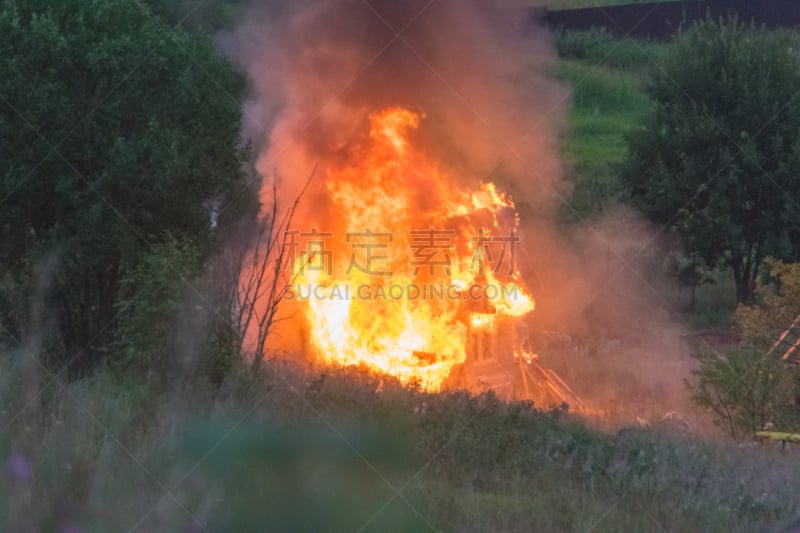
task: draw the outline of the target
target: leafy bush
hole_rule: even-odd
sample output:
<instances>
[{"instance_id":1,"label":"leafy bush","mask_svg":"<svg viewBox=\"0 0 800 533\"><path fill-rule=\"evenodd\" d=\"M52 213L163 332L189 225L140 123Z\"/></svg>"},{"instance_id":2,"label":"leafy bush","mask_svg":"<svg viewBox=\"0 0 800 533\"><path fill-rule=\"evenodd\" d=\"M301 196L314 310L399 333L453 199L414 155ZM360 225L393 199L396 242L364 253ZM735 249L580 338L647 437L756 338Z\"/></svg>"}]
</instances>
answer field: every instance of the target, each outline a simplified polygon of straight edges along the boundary
<instances>
[{"instance_id":1,"label":"leafy bush","mask_svg":"<svg viewBox=\"0 0 800 533\"><path fill-rule=\"evenodd\" d=\"M799 390L798 371L782 360L782 355L796 340L796 333L789 340L788 344L778 342L784 332L793 325L800 315L800 264L788 264L769 258L765 263L769 270L769 283L760 283L757 292L759 299L754 306L740 306L737 312L737 323L747 342L746 346L723 355L706 347L694 350L700 365L693 373L695 380L690 384L695 402L714 413L717 423L735 437L751 435L767 426L774 426L776 430L787 431L800 427L800 420L793 406Z\"/></svg>"},{"instance_id":2,"label":"leafy bush","mask_svg":"<svg viewBox=\"0 0 800 533\"><path fill-rule=\"evenodd\" d=\"M115 308L119 324L114 350L117 355L111 363L117 366L140 370L155 370L157 364L163 368L166 358L174 347L172 343L174 336L179 329L177 321L190 315L180 316L198 271L199 262L198 251L191 244L169 237L165 241L154 246L143 258L139 265L121 280L121 292L124 296L117 301Z\"/></svg>"},{"instance_id":3,"label":"leafy bush","mask_svg":"<svg viewBox=\"0 0 800 533\"><path fill-rule=\"evenodd\" d=\"M800 263L786 263L769 257L765 262L767 272L765 278L759 281L756 292L758 300L754 306L741 306L737 312L737 319L744 332L752 342L764 350L771 349L781 336L800 316ZM775 347L775 355L779 356L787 350L790 345L782 344ZM794 338L786 339L794 343Z\"/></svg>"},{"instance_id":4,"label":"leafy bush","mask_svg":"<svg viewBox=\"0 0 800 533\"><path fill-rule=\"evenodd\" d=\"M693 400L699 405L712 411L718 426L727 431L735 438L753 436L756 431L772 427L786 432L798 426L793 410L794 388L791 374L779 358L751 348L735 350L723 355L708 349L694 353L700 364L693 372L695 380L691 385Z\"/></svg>"}]
</instances>

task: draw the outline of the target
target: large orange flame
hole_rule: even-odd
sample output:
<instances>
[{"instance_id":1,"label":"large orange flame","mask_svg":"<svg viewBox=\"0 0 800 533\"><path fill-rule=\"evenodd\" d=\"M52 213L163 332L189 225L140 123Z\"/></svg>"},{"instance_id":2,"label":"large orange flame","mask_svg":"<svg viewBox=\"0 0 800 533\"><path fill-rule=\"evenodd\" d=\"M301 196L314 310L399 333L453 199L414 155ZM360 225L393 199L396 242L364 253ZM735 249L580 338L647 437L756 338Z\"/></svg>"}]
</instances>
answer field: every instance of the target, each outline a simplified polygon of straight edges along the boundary
<instances>
[{"instance_id":1,"label":"large orange flame","mask_svg":"<svg viewBox=\"0 0 800 533\"><path fill-rule=\"evenodd\" d=\"M486 246L476 237L493 234L512 235L519 224L513 202L491 183L482 183L476 190L464 190L410 141L424 116L403 108L390 108L370 115L371 130L368 140L351 154L348 165L326 171L325 185L334 210L332 225L337 237L327 245L336 269L304 268L295 279L296 286L315 286L315 292L302 300L310 326L310 341L319 359L343 365L364 365L373 370L393 375L406 382L416 379L426 390L438 390L454 366L464 362L469 328L491 328L497 316L522 316L533 310L535 304L520 282L518 272L508 256L504 265L493 265ZM476 311L464 302L474 295L489 302L492 312ZM308 254L306 267L326 260L321 249L318 257ZM364 244L370 240L379 245L369 251ZM351 232L349 244L342 237L344 232ZM419 244L427 238L429 247Z\"/></svg>"}]
</instances>

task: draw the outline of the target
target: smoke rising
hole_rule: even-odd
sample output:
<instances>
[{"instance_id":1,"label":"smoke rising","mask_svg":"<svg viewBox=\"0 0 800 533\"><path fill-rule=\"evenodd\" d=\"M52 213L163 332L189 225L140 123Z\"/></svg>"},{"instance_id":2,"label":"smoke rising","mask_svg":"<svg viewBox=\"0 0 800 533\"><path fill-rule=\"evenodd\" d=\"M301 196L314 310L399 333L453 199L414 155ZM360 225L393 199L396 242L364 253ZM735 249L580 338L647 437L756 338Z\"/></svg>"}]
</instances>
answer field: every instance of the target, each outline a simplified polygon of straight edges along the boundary
<instances>
[{"instance_id":1,"label":"smoke rising","mask_svg":"<svg viewBox=\"0 0 800 533\"><path fill-rule=\"evenodd\" d=\"M219 38L225 52L248 74L253 94L244 105L244 135L259 149L255 168L265 180L264 204L268 204L274 176L279 175L278 194L284 206L294 200L316 165L318 175L299 206L298 217L308 226L324 227L333 205L324 185L327 170L343 166L368 140L369 114L387 107L403 106L425 117L413 140L460 185L474 187L482 181L492 181L515 199L525 236L518 256L522 271L538 302L531 320L539 330L559 331L576 338L602 338L606 342L633 343L617 349L603 369L603 375L630 377L645 388L667 387L671 409L685 369L675 372L673 361L661 362L685 351L673 337L653 349L641 339L659 343L652 329L675 331L647 284L630 273L640 268L642 248L653 231L627 211L565 231L556 223L557 213L569 199L570 185L562 179L562 160L558 148L569 106L569 89L553 81L552 71L556 57L549 34L533 22L526 11L501 6L499 2L471 0L300 0L296 1L253 1L238 29ZM564 366L583 364L584 350L577 349ZM625 395L615 390L609 404Z\"/></svg>"},{"instance_id":2,"label":"smoke rising","mask_svg":"<svg viewBox=\"0 0 800 533\"><path fill-rule=\"evenodd\" d=\"M452 174L470 185L489 178L507 185L519 204L540 208L552 204L552 188L559 186L560 166L556 145L567 99L566 91L545 75L555 56L543 32L532 27L524 11L503 9L487 2L457 0L364 1L358 0L292 2L254 2L244 22L235 33L224 40L226 49L250 76L255 97L246 104L246 136L264 143L256 168L266 177L279 168L290 195L307 176L315 162L325 166L346 160L368 132L368 113L390 106L403 106L425 115L424 126L417 133L420 144Z\"/></svg>"}]
</instances>

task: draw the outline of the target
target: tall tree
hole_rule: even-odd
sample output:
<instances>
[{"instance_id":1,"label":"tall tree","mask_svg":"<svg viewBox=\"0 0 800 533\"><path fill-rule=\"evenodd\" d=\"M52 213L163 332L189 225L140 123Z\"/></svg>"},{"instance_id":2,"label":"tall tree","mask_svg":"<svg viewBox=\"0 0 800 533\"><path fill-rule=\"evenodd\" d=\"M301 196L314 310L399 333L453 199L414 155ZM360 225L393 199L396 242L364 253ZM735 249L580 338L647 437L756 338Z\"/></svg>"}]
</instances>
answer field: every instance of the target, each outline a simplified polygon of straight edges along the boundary
<instances>
[{"instance_id":1,"label":"tall tree","mask_svg":"<svg viewBox=\"0 0 800 533\"><path fill-rule=\"evenodd\" d=\"M655 222L671 226L680 235L690 255L696 256L712 267L722 264L729 266L735 279L739 303L752 303L759 266L766 254L787 257L798 254L796 224L800 210L800 61L790 35L743 25L734 20L719 22L706 20L682 35L659 65L647 90L656 105L643 128L631 135L629 155L621 172L632 201Z\"/></svg>"},{"instance_id":2,"label":"tall tree","mask_svg":"<svg viewBox=\"0 0 800 533\"><path fill-rule=\"evenodd\" d=\"M115 332L115 304L120 297L120 281L145 258L153 246L167 238L192 241L201 258L210 252L224 219L217 211L236 198L243 185L238 96L242 83L203 35L189 35L156 16L138 0L7 0L0 8L0 205L1 302L21 302L34 283L33 268L45 255L56 253L59 261L51 283L48 319L58 325L58 362L70 361L80 367L91 366L106 353ZM6 307L5 318L11 329L24 330L24 306Z\"/></svg>"}]
</instances>

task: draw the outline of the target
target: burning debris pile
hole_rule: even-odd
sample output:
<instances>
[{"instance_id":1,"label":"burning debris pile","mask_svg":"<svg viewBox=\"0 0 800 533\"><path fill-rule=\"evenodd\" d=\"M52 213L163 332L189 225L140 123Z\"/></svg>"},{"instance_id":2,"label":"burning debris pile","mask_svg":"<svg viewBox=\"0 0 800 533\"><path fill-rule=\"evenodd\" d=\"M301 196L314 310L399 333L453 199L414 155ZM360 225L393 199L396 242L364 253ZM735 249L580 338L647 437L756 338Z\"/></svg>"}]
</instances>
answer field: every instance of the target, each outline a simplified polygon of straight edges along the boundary
<instances>
[{"instance_id":1,"label":"burning debris pile","mask_svg":"<svg viewBox=\"0 0 800 533\"><path fill-rule=\"evenodd\" d=\"M288 279L293 284L285 304L293 310L296 349L326 363L361 366L437 392L444 387L490 388L509 398L528 398L548 404L577 403L566 385L552 372L541 367L527 343L525 320L535 307L518 262L520 249L533 253L512 195L521 197L527 209L547 208L559 172L549 146L536 137L547 127L535 119L560 91L539 79L528 79L541 58L528 47L519 21L481 2L395 2L312 2L258 8L226 46L249 73L257 95L246 107L250 138L261 139L266 147L256 164L261 175L269 176L279 169L278 195L286 204L296 197L312 167L319 167L285 237ZM527 158L537 158L546 177L530 176L521 184ZM459 21L447 35L440 33L444 21ZM264 184L267 197L275 184Z\"/></svg>"}]
</instances>

